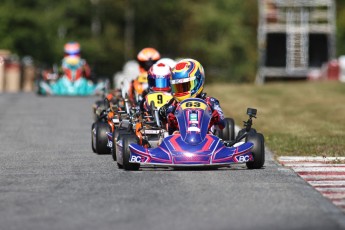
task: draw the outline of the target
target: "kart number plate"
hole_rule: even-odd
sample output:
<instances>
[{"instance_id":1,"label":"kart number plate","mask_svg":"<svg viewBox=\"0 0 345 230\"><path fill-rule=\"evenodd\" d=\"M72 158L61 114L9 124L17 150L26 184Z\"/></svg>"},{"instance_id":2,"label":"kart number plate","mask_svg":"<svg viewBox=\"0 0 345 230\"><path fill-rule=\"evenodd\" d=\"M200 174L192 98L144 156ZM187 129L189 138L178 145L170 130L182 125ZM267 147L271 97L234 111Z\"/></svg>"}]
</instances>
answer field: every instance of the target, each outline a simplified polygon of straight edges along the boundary
<instances>
[{"instance_id":1,"label":"kart number plate","mask_svg":"<svg viewBox=\"0 0 345 230\"><path fill-rule=\"evenodd\" d=\"M144 130L144 133L147 134L159 134L160 132L160 130Z\"/></svg>"}]
</instances>

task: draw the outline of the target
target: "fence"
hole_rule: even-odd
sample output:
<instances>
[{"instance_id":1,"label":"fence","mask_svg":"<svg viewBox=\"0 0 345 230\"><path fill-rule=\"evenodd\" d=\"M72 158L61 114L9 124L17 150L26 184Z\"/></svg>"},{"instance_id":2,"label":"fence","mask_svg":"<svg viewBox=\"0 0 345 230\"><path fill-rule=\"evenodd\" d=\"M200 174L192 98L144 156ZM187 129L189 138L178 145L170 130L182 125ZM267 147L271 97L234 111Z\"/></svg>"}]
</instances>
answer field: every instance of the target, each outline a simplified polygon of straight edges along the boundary
<instances>
[{"instance_id":1,"label":"fence","mask_svg":"<svg viewBox=\"0 0 345 230\"><path fill-rule=\"evenodd\" d=\"M35 72L35 68L32 59L29 57L25 57L21 60L15 55L11 54L11 52L7 50L0 50L0 93L6 92L13 93L24 91L25 92L30 92L34 90Z\"/></svg>"}]
</instances>

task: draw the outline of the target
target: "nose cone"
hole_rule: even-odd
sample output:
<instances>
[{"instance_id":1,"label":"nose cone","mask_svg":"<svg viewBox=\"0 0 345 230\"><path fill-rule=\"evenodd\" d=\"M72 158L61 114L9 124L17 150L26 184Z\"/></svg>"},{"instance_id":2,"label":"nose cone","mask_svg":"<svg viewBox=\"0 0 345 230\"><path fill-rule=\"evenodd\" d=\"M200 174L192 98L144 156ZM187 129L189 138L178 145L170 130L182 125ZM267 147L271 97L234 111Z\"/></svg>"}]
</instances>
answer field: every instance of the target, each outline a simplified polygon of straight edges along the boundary
<instances>
[{"instance_id":1,"label":"nose cone","mask_svg":"<svg viewBox=\"0 0 345 230\"><path fill-rule=\"evenodd\" d=\"M202 139L200 133L194 132L190 132L192 133L187 134L185 139L183 140L187 143L192 145L196 145L200 143L201 141L202 143Z\"/></svg>"}]
</instances>

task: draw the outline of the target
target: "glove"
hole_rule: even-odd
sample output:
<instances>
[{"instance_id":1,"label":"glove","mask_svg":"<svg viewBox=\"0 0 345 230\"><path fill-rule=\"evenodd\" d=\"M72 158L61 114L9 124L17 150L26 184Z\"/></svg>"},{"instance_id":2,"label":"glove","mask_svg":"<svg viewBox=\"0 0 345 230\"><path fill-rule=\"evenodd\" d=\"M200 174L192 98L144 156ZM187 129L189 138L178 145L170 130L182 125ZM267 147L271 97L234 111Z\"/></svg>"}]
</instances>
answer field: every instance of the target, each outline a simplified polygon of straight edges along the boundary
<instances>
[{"instance_id":1,"label":"glove","mask_svg":"<svg viewBox=\"0 0 345 230\"><path fill-rule=\"evenodd\" d=\"M169 113L167 118L168 120L168 124L171 128L176 129L178 129L178 123L175 115L171 113Z\"/></svg>"},{"instance_id":2,"label":"glove","mask_svg":"<svg viewBox=\"0 0 345 230\"><path fill-rule=\"evenodd\" d=\"M211 116L212 116L210 121L208 129L209 129L214 125L218 124L220 121L220 116L218 111L216 110L213 111Z\"/></svg>"},{"instance_id":3,"label":"glove","mask_svg":"<svg viewBox=\"0 0 345 230\"><path fill-rule=\"evenodd\" d=\"M218 111L216 110L215 109L212 113L212 116L211 121L215 124L219 123L220 121L220 116Z\"/></svg>"},{"instance_id":4,"label":"glove","mask_svg":"<svg viewBox=\"0 0 345 230\"><path fill-rule=\"evenodd\" d=\"M160 120L166 120L167 116L166 112L167 114L167 105L166 107L165 105L161 107L158 112Z\"/></svg>"}]
</instances>

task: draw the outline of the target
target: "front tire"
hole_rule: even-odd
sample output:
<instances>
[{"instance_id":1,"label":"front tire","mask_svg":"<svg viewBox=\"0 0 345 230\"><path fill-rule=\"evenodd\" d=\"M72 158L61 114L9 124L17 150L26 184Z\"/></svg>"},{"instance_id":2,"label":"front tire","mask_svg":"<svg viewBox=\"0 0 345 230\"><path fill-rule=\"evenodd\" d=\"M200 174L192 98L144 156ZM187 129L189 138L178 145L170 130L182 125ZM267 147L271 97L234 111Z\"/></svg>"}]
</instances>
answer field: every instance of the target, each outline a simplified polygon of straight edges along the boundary
<instances>
[{"instance_id":1,"label":"front tire","mask_svg":"<svg viewBox=\"0 0 345 230\"><path fill-rule=\"evenodd\" d=\"M95 123L96 137L96 148L95 148L97 153L101 155L105 154L109 154L111 153L111 149L107 146L108 142L108 137L107 132L111 132L111 128L107 123L101 122L97 122Z\"/></svg>"},{"instance_id":2,"label":"front tire","mask_svg":"<svg viewBox=\"0 0 345 230\"><path fill-rule=\"evenodd\" d=\"M123 157L123 168L126 170L134 171L139 170L140 166L140 164L136 163L131 163L129 162L130 158L130 153L129 144L138 142L136 136L132 135L123 135L122 137L122 141L123 151L122 149Z\"/></svg>"},{"instance_id":3,"label":"front tire","mask_svg":"<svg viewBox=\"0 0 345 230\"><path fill-rule=\"evenodd\" d=\"M115 127L113 134L113 146L112 157L114 161L117 161L116 151L116 147L117 141L119 136L122 135L130 134L131 133L127 130L120 127Z\"/></svg>"},{"instance_id":4,"label":"front tire","mask_svg":"<svg viewBox=\"0 0 345 230\"><path fill-rule=\"evenodd\" d=\"M264 136L260 133L255 133L251 132L253 133L248 133L248 135L246 138L246 142L250 142L254 144L253 149L252 147L252 152L254 160L252 161L246 162L247 168L250 169L258 169L262 168L265 162L265 153Z\"/></svg>"}]
</instances>

